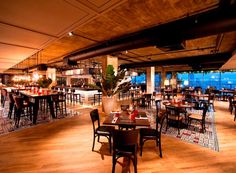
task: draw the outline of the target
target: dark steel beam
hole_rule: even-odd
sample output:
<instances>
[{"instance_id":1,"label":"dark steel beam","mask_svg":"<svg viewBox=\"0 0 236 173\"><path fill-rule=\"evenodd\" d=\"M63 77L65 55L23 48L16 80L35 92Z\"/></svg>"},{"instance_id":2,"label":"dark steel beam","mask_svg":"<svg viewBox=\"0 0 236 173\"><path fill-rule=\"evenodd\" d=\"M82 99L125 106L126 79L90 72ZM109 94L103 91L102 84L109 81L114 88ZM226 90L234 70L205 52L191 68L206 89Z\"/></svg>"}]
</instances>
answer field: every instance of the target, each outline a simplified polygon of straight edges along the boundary
<instances>
[{"instance_id":1,"label":"dark steel beam","mask_svg":"<svg viewBox=\"0 0 236 173\"><path fill-rule=\"evenodd\" d=\"M141 67L161 66L176 65L188 65L194 68L207 66L212 65L212 66L217 65L217 67L220 65L222 65L230 58L232 54L230 53L221 53L217 54L205 55L198 56L184 57L176 59L172 59L156 61L148 61L139 63L125 64L124 64L120 66L122 69L127 68L127 69Z\"/></svg>"}]
</instances>

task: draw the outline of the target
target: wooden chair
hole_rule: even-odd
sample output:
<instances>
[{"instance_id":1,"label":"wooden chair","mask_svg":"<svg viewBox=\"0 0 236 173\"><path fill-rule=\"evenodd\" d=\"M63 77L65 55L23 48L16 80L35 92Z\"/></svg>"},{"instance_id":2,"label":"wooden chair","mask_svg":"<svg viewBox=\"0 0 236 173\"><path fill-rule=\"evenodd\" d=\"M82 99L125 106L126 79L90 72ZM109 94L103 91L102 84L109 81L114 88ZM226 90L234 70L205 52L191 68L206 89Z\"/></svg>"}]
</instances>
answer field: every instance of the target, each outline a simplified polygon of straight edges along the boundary
<instances>
[{"instance_id":1,"label":"wooden chair","mask_svg":"<svg viewBox=\"0 0 236 173\"><path fill-rule=\"evenodd\" d=\"M130 130L126 131L114 130L113 137L113 146L112 165L112 173L115 173L115 167L117 160L121 157L127 157L131 160L132 160L134 167L134 172L137 173L137 156L138 138L138 131L136 130Z\"/></svg>"},{"instance_id":2,"label":"wooden chair","mask_svg":"<svg viewBox=\"0 0 236 173\"><path fill-rule=\"evenodd\" d=\"M93 142L92 151L94 151L95 139L97 136L98 138L98 143L100 139L100 136L103 136L107 138L109 142L110 148L110 154L111 152L111 143L112 135L114 128L115 127L109 126L101 126L100 124L100 120L99 116L98 109L95 109L90 112L90 116L92 121L93 127Z\"/></svg>"},{"instance_id":3,"label":"wooden chair","mask_svg":"<svg viewBox=\"0 0 236 173\"><path fill-rule=\"evenodd\" d=\"M164 119L166 118L165 114L162 114L162 116L157 116L160 114L162 113L160 113L156 115L156 127L155 129L147 128L141 128L140 131L140 156L142 156L142 151L144 143L149 140L155 140L156 142L156 146L160 147L159 148L160 157L162 158L161 140L161 135Z\"/></svg>"},{"instance_id":4,"label":"wooden chair","mask_svg":"<svg viewBox=\"0 0 236 173\"><path fill-rule=\"evenodd\" d=\"M180 115L178 108L171 106L166 106L166 110L167 120L166 131L168 127L171 122L175 122L177 123L178 133L179 135L180 133L180 126L183 120L183 117L181 116Z\"/></svg>"},{"instance_id":5,"label":"wooden chair","mask_svg":"<svg viewBox=\"0 0 236 173\"><path fill-rule=\"evenodd\" d=\"M208 107L207 103L204 103L202 114L203 115L197 114L190 114L188 117L188 126L190 126L192 121L193 120L197 121L201 123L202 131L204 134L205 130L205 121L206 115L208 108Z\"/></svg>"}]
</instances>

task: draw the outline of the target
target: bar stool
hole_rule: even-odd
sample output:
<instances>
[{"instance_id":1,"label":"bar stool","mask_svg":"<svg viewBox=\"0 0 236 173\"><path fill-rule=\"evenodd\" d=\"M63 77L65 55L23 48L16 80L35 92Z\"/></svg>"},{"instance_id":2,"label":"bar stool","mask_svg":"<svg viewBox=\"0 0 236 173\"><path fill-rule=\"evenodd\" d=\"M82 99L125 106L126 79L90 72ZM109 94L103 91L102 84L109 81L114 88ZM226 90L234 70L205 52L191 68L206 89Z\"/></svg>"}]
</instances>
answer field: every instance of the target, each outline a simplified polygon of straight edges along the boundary
<instances>
[{"instance_id":1,"label":"bar stool","mask_svg":"<svg viewBox=\"0 0 236 173\"><path fill-rule=\"evenodd\" d=\"M62 92L57 95L53 95L52 98L53 103L55 104L56 116L57 118L57 115L58 109L61 113L62 114L65 112L66 115L66 95Z\"/></svg>"}]
</instances>

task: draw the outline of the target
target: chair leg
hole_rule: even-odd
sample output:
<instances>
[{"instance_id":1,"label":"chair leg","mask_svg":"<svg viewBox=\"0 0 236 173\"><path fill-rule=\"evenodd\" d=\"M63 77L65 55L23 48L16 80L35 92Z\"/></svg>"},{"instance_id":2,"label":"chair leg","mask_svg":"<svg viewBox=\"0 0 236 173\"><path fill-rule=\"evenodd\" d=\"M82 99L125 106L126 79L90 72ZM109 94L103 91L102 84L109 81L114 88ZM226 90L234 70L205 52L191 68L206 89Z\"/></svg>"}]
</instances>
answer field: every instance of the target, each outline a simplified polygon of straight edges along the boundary
<instances>
[{"instance_id":1,"label":"chair leg","mask_svg":"<svg viewBox=\"0 0 236 173\"><path fill-rule=\"evenodd\" d=\"M178 136L180 133L180 121L178 121Z\"/></svg>"},{"instance_id":2,"label":"chair leg","mask_svg":"<svg viewBox=\"0 0 236 173\"><path fill-rule=\"evenodd\" d=\"M135 173L137 173L137 157L135 156L133 160L134 170Z\"/></svg>"},{"instance_id":3,"label":"chair leg","mask_svg":"<svg viewBox=\"0 0 236 173\"><path fill-rule=\"evenodd\" d=\"M142 156L143 144L143 140L141 136L140 137L140 156Z\"/></svg>"},{"instance_id":4,"label":"chair leg","mask_svg":"<svg viewBox=\"0 0 236 173\"><path fill-rule=\"evenodd\" d=\"M92 151L94 151L95 141L95 136L94 134L93 139Z\"/></svg>"},{"instance_id":5,"label":"chair leg","mask_svg":"<svg viewBox=\"0 0 236 173\"><path fill-rule=\"evenodd\" d=\"M115 173L115 169L116 161L115 156L113 156L112 161L112 173Z\"/></svg>"},{"instance_id":6,"label":"chair leg","mask_svg":"<svg viewBox=\"0 0 236 173\"><path fill-rule=\"evenodd\" d=\"M162 159L162 153L161 144L161 140L157 138L156 141L157 144L159 148L159 154Z\"/></svg>"},{"instance_id":7,"label":"chair leg","mask_svg":"<svg viewBox=\"0 0 236 173\"><path fill-rule=\"evenodd\" d=\"M67 115L66 108L66 100L64 103L64 109L65 115Z\"/></svg>"},{"instance_id":8,"label":"chair leg","mask_svg":"<svg viewBox=\"0 0 236 173\"><path fill-rule=\"evenodd\" d=\"M112 149L111 140L111 136L109 136L109 140L110 152L110 154Z\"/></svg>"}]
</instances>

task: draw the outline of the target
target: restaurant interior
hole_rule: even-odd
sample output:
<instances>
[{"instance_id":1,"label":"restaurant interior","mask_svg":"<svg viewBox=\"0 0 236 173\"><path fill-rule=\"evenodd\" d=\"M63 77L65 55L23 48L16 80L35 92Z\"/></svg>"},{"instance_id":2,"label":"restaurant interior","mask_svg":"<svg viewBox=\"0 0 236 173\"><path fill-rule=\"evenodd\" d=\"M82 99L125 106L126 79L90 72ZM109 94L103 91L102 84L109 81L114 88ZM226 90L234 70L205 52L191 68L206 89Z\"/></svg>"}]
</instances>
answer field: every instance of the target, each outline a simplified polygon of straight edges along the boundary
<instances>
[{"instance_id":1,"label":"restaurant interior","mask_svg":"<svg viewBox=\"0 0 236 173\"><path fill-rule=\"evenodd\" d=\"M170 171L185 172L234 173L236 169L236 15L236 0L85 0L8 0L0 2L0 131L0 173L50 173L61 172L65 173L92 172L98 173L121 172L165 173Z\"/></svg>"}]
</instances>

